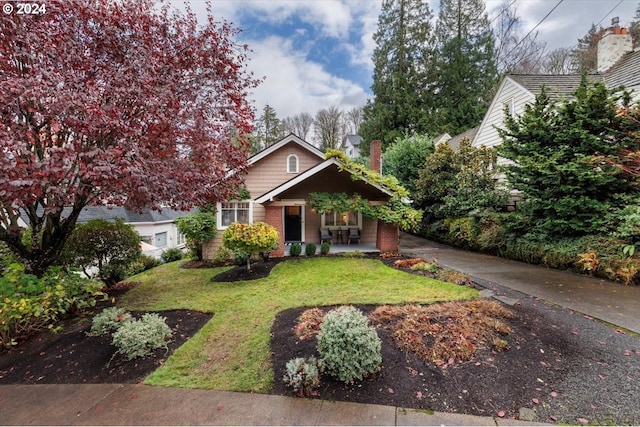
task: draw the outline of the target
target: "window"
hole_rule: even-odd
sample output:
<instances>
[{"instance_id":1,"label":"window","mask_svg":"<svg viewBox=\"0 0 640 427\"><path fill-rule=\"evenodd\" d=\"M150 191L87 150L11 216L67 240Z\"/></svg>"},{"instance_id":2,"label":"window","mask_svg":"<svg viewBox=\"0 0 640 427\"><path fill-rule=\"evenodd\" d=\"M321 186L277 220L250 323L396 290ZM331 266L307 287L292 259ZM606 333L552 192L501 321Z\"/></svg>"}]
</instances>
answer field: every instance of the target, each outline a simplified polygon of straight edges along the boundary
<instances>
[{"instance_id":1,"label":"window","mask_svg":"<svg viewBox=\"0 0 640 427\"><path fill-rule=\"evenodd\" d=\"M298 158L296 155L292 154L287 157L287 173L298 173Z\"/></svg>"},{"instance_id":2,"label":"window","mask_svg":"<svg viewBox=\"0 0 640 427\"><path fill-rule=\"evenodd\" d=\"M251 206L250 202L225 202L219 204L218 211L218 216L217 220L219 229L227 228L232 222L247 223L251 223Z\"/></svg>"},{"instance_id":3,"label":"window","mask_svg":"<svg viewBox=\"0 0 640 427\"><path fill-rule=\"evenodd\" d=\"M361 227L362 219L361 221L362 215L356 212L349 211L345 212L327 212L322 215L322 227L347 227L351 226L356 227Z\"/></svg>"},{"instance_id":4,"label":"window","mask_svg":"<svg viewBox=\"0 0 640 427\"><path fill-rule=\"evenodd\" d=\"M514 98L510 98L510 99L504 102L503 105L503 109L506 110L506 111L509 116L513 116L515 107L515 103Z\"/></svg>"},{"instance_id":5,"label":"window","mask_svg":"<svg viewBox=\"0 0 640 427\"><path fill-rule=\"evenodd\" d=\"M185 238L184 234L183 234L179 232L177 234L177 245L181 245L185 244L186 239Z\"/></svg>"},{"instance_id":6,"label":"window","mask_svg":"<svg viewBox=\"0 0 640 427\"><path fill-rule=\"evenodd\" d=\"M153 236L148 235L139 236L141 241L150 245L153 245L154 241Z\"/></svg>"},{"instance_id":7,"label":"window","mask_svg":"<svg viewBox=\"0 0 640 427\"><path fill-rule=\"evenodd\" d=\"M161 248L162 247L166 247L167 245L167 232L161 232L163 233L159 233L155 234L154 239L154 246Z\"/></svg>"}]
</instances>

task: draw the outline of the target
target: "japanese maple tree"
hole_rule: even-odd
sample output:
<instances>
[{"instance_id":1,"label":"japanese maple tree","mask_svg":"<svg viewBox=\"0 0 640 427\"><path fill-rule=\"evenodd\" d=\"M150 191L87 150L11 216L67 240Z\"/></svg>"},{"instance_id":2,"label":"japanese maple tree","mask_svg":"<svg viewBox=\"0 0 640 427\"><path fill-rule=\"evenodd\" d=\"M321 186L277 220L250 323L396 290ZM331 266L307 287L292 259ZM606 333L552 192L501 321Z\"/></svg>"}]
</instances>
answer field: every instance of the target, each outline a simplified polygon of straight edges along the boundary
<instances>
[{"instance_id":1,"label":"japanese maple tree","mask_svg":"<svg viewBox=\"0 0 640 427\"><path fill-rule=\"evenodd\" d=\"M226 176L229 170L243 171L248 147L245 137L251 130L254 112L246 96L259 82L246 68L248 47L237 45L234 39L239 30L226 22L215 22L209 5L207 21L199 24L193 11L180 12L172 9L169 1L135 0L47 0L46 12L33 15L3 14L0 18L0 170L0 237L25 265L27 271L40 275L51 265L58 262L62 247L73 230L80 211L89 204L123 205L133 209L168 207L183 210L224 199L238 189L242 173ZM30 228L29 234L20 226L19 217L23 218Z\"/></svg>"}]
</instances>

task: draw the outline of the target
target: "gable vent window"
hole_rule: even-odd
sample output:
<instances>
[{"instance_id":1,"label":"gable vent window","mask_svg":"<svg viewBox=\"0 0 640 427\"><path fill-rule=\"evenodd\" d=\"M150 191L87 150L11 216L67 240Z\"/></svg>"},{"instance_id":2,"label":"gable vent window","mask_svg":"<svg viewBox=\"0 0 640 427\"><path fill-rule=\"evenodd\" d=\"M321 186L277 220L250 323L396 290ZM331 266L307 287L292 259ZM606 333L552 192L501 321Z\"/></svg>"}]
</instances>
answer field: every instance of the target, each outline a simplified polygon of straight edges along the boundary
<instances>
[{"instance_id":1,"label":"gable vent window","mask_svg":"<svg viewBox=\"0 0 640 427\"><path fill-rule=\"evenodd\" d=\"M298 158L297 156L292 154L287 157L287 173L298 173Z\"/></svg>"}]
</instances>

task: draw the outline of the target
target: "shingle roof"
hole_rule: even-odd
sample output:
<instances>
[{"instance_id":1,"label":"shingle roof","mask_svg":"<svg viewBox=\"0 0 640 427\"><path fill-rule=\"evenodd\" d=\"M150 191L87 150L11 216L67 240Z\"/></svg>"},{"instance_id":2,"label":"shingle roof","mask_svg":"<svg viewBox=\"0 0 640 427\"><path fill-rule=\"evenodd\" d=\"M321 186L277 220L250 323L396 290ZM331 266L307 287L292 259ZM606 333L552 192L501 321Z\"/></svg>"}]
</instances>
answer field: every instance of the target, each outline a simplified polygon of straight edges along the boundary
<instances>
[{"instance_id":1,"label":"shingle roof","mask_svg":"<svg viewBox=\"0 0 640 427\"><path fill-rule=\"evenodd\" d=\"M610 88L614 88L623 85L626 87L631 87L640 85L640 50L625 54L621 59L604 73L604 77L607 85Z\"/></svg>"},{"instance_id":2,"label":"shingle roof","mask_svg":"<svg viewBox=\"0 0 640 427\"><path fill-rule=\"evenodd\" d=\"M445 143L448 145L456 152L459 148L460 142L465 138L469 138L469 141L473 141L480 127L480 126L473 128L452 137Z\"/></svg>"},{"instance_id":3,"label":"shingle roof","mask_svg":"<svg viewBox=\"0 0 640 427\"><path fill-rule=\"evenodd\" d=\"M556 100L571 97L581 82L582 76L578 74L562 75L547 75L513 74L508 74L510 78L532 93L538 95L541 91L543 86L547 89L547 93L552 100ZM591 74L586 77L591 82L604 82L602 74Z\"/></svg>"},{"instance_id":4,"label":"shingle roof","mask_svg":"<svg viewBox=\"0 0 640 427\"><path fill-rule=\"evenodd\" d=\"M160 211L146 209L139 213L117 206L87 206L81 212L78 219L78 223L83 223L93 219L103 219L111 221L117 218L123 219L125 223L154 223L166 221L171 221L177 218L189 214L186 212L177 211L168 208L164 208Z\"/></svg>"},{"instance_id":5,"label":"shingle roof","mask_svg":"<svg viewBox=\"0 0 640 427\"><path fill-rule=\"evenodd\" d=\"M362 136L350 134L345 136L345 142L347 142L351 143L352 146L357 147L361 144L362 140Z\"/></svg>"}]
</instances>

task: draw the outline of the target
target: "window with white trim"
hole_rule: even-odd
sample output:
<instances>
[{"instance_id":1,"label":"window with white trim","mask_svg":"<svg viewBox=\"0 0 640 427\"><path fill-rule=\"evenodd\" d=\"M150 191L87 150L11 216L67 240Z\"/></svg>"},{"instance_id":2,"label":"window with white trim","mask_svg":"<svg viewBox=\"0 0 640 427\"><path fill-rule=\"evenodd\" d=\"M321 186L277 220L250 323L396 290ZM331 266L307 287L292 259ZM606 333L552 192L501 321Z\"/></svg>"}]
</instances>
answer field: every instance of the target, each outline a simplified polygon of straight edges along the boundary
<instances>
[{"instance_id":1,"label":"window with white trim","mask_svg":"<svg viewBox=\"0 0 640 427\"><path fill-rule=\"evenodd\" d=\"M345 212L325 212L322 217L321 221L322 227L356 227L361 228L362 224L362 216L359 212L347 211Z\"/></svg>"},{"instance_id":2,"label":"window with white trim","mask_svg":"<svg viewBox=\"0 0 640 427\"><path fill-rule=\"evenodd\" d=\"M241 202L237 202L227 202L219 203L217 219L219 229L226 228L234 222L243 223L251 223L251 203L247 201Z\"/></svg>"},{"instance_id":3,"label":"window with white trim","mask_svg":"<svg viewBox=\"0 0 640 427\"><path fill-rule=\"evenodd\" d=\"M294 154L292 154L287 157L287 173L298 173L299 169L298 163L298 156Z\"/></svg>"},{"instance_id":4,"label":"window with white trim","mask_svg":"<svg viewBox=\"0 0 640 427\"><path fill-rule=\"evenodd\" d=\"M515 99L512 97L503 103L503 109L505 109L508 115L509 116L513 116L513 115L515 111Z\"/></svg>"}]
</instances>

